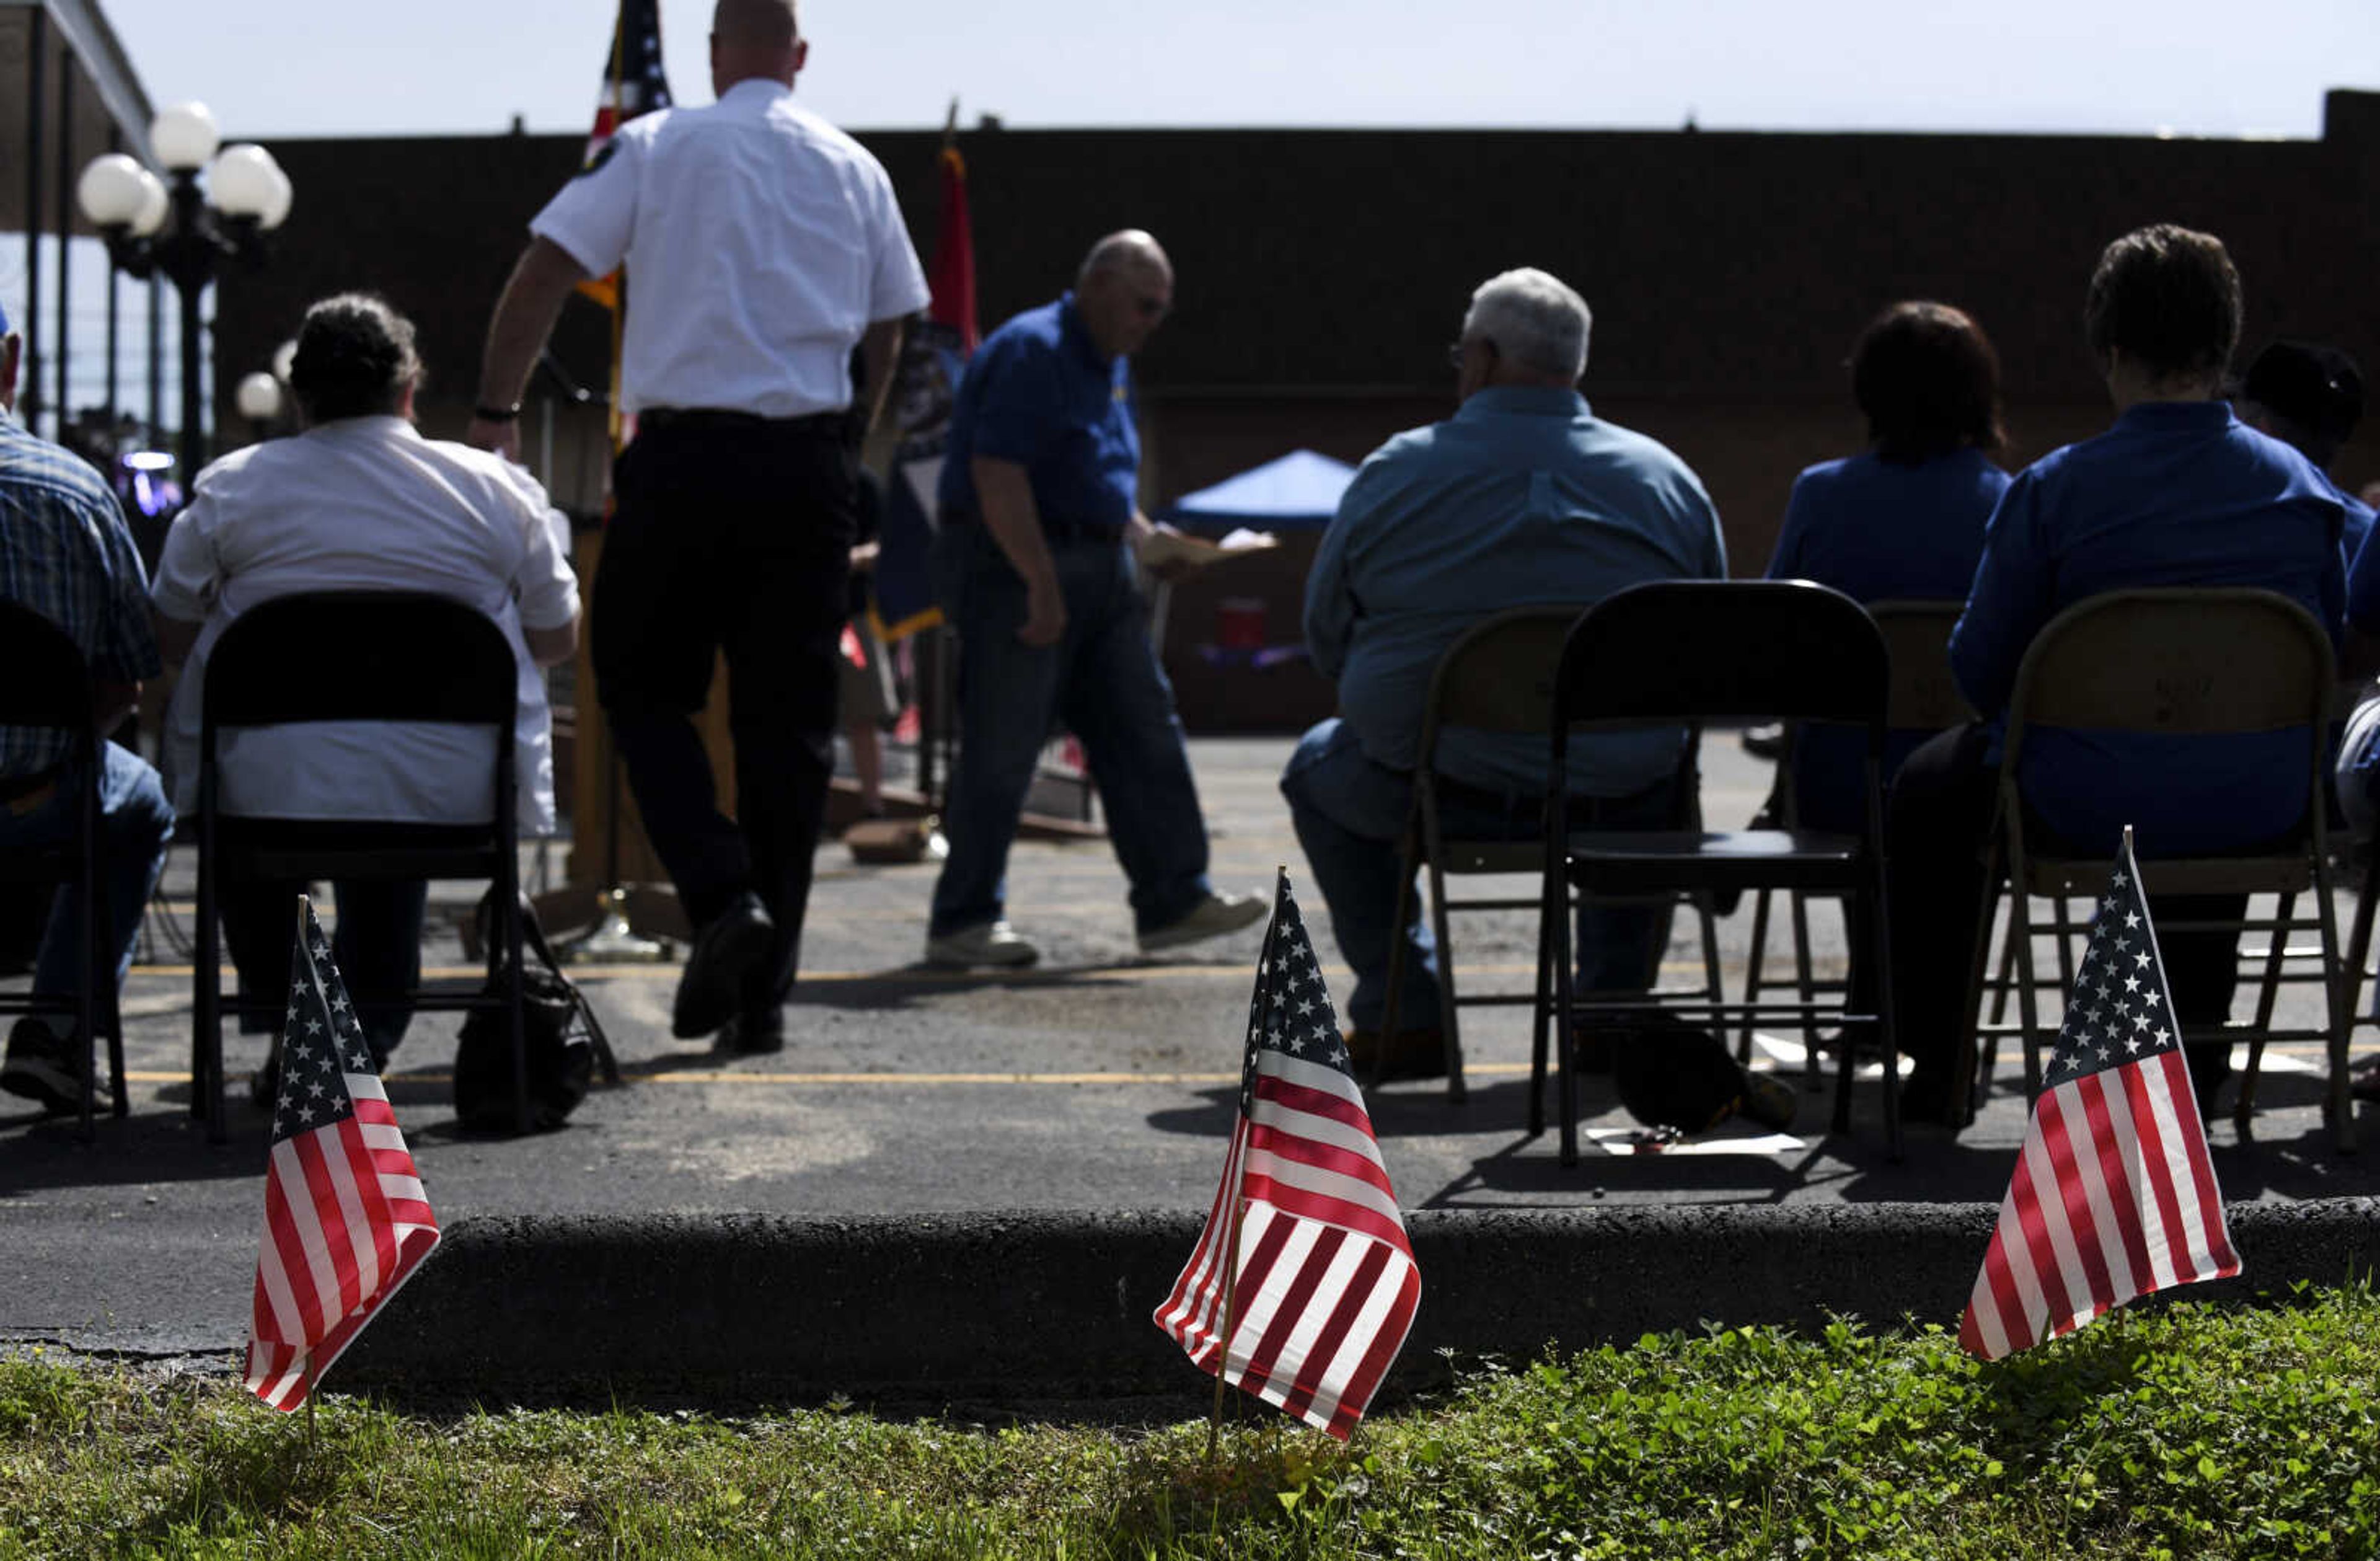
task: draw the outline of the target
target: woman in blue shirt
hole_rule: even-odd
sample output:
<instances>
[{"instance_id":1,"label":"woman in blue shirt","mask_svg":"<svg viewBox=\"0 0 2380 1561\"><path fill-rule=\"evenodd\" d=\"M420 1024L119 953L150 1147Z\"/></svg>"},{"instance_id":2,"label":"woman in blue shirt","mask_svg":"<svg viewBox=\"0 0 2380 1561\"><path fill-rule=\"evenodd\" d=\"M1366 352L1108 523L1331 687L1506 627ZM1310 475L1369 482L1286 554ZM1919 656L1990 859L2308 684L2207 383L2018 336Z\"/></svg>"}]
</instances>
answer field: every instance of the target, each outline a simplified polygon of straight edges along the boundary
<instances>
[{"instance_id":1,"label":"woman in blue shirt","mask_svg":"<svg viewBox=\"0 0 2380 1561\"><path fill-rule=\"evenodd\" d=\"M1937 301L1905 301L1890 305L1864 330L1851 362L1853 396L1867 421L1872 445L1864 453L1809 467L1796 480L1767 575L1770 579L1808 579L1868 603L1888 600L1964 601L1982 551L1985 525L2010 479L1990 457L2006 443L2000 419L1998 357L1981 328L1965 312ZM1849 831L1859 829L1864 738L1854 730L1821 727L1798 733L1791 759L1797 820L1806 827ZM1896 731L1888 740L1885 778L1890 775L1931 732Z\"/></svg>"},{"instance_id":2,"label":"woman in blue shirt","mask_svg":"<svg viewBox=\"0 0 2380 1561\"><path fill-rule=\"evenodd\" d=\"M1917 1065L1904 1090L1904 1114L1959 1125L1966 1116L1969 1038L1959 1033L1983 881L1977 850L1990 822L2000 733L2021 661L2035 632L2065 607L2096 594L2142 586L2261 587L2297 600L2338 638L2343 624L2342 503L2301 454L2243 426L2218 396L2243 314L2240 278L2219 239L2162 224L2125 235L2104 251L2087 294L2085 331L2119 415L2107 433L2046 456L2011 482L1987 526L1985 550L1949 651L1960 689L1986 719L1928 741L1906 763L1894 788L1887 829L1897 1042ZM2293 829L2306 803L2303 733L2214 737L2100 733L2048 727L2029 738L2022 783L2027 802L2054 838L2082 851L2109 852L2131 823L2143 859L2226 851ZM2176 932L2162 940L2176 1015L2186 1023L2217 1023L2228 1014L2237 968L2231 932ZM2244 897L2151 897L2156 921L2237 921ZM2203 1113L2229 1068L2228 1041L2187 1048Z\"/></svg>"}]
</instances>

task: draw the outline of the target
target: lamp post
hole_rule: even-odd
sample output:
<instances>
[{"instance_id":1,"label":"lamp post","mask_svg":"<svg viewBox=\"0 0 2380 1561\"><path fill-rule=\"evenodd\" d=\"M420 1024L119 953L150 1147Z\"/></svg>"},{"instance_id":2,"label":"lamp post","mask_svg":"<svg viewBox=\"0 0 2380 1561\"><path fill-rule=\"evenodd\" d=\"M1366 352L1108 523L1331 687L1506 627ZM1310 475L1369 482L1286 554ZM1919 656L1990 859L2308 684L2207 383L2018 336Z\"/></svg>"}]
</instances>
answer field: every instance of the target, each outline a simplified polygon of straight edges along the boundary
<instances>
[{"instance_id":1,"label":"lamp post","mask_svg":"<svg viewBox=\"0 0 2380 1561\"><path fill-rule=\"evenodd\" d=\"M181 304L181 382L180 477L187 485L203 463L200 299L225 261L259 265L263 258L263 233L278 226L287 214L292 198L291 183L267 151L251 143L223 147L213 116L202 104L188 103L164 109L150 126L151 147L173 180L170 186L123 152L103 154L86 165L78 183L78 200L86 218L101 230L115 266L140 279L162 275L175 284Z\"/></svg>"}]
</instances>

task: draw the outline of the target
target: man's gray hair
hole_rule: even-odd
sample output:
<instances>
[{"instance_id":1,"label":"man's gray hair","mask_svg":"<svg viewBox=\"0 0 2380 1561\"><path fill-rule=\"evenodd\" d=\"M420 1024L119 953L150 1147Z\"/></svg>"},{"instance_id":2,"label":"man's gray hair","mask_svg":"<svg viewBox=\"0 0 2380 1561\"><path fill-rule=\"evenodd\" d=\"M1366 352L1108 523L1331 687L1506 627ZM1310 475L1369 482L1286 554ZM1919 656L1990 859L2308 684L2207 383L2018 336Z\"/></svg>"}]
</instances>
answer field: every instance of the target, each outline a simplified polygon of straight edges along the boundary
<instances>
[{"instance_id":1,"label":"man's gray hair","mask_svg":"<svg viewBox=\"0 0 2380 1561\"><path fill-rule=\"evenodd\" d=\"M1578 293L1556 277L1536 268L1519 268L1494 276L1475 289L1462 329L1463 339L1490 338L1500 355L1530 370L1574 382L1583 374L1587 357L1592 313Z\"/></svg>"}]
</instances>

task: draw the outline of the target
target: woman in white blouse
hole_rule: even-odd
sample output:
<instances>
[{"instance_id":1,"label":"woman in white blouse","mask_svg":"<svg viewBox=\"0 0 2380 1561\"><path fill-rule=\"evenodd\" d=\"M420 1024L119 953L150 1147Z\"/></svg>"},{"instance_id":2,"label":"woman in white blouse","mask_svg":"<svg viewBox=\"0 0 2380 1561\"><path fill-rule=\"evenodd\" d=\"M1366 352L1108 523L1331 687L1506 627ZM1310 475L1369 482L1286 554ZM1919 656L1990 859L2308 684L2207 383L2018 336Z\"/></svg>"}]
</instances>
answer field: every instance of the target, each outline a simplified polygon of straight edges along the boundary
<instances>
[{"instance_id":1,"label":"woman in white blouse","mask_svg":"<svg viewBox=\"0 0 2380 1561\"><path fill-rule=\"evenodd\" d=\"M421 436L410 421L421 371L411 323L377 296L345 293L312 305L299 332L290 379L305 431L228 454L198 475L190 505L174 521L151 590L160 642L168 660L188 661L167 720L166 766L183 810L195 812L200 700L208 652L227 623L254 604L290 592L361 589L428 590L476 604L504 629L519 660L516 758L523 833L549 834L554 826L550 723L542 670L574 653L580 604L568 558L567 524L528 473L493 454ZM225 734L220 805L225 813L326 820L455 823L485 818L492 752L483 735L457 727L395 723L325 723ZM402 1038L409 1014L385 1005L418 987L426 884L336 883L334 956L359 1006L377 1062ZM226 883L221 901L225 940L246 993L273 992L287 969L298 884Z\"/></svg>"}]
</instances>

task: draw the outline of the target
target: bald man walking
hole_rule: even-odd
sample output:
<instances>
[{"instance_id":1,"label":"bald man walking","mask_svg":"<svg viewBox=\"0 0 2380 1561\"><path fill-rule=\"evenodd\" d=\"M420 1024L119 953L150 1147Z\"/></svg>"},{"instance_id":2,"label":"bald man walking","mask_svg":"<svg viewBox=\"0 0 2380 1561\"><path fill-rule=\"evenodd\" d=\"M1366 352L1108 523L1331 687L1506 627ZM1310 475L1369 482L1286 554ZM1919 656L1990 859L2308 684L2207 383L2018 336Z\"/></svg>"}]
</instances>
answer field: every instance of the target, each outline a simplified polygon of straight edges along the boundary
<instances>
[{"instance_id":1,"label":"bald man walking","mask_svg":"<svg viewBox=\"0 0 2380 1561\"><path fill-rule=\"evenodd\" d=\"M944 823L951 848L934 895L926 954L937 965L1014 967L1035 962L1039 950L1005 920L1004 865L1041 748L1061 726L1081 741L1102 801L1112 848L1127 875L1139 948L1157 953L1251 924L1266 909L1257 896L1216 895L1208 880L1208 843L1170 687L1148 642L1148 610L1135 581L1136 549L1156 530L1137 506L1139 439L1128 362L1170 311L1174 277L1165 253L1148 233L1129 229L1099 239L1082 263L1075 289L1000 326L976 354L957 392L941 482L936 567L945 614L958 633L960 746Z\"/></svg>"},{"instance_id":2,"label":"bald man walking","mask_svg":"<svg viewBox=\"0 0 2380 1561\"><path fill-rule=\"evenodd\" d=\"M471 443L513 453L526 378L572 285L625 263L631 290L623 346L620 397L637 430L613 470L614 507L594 587L590 637L598 690L647 831L698 931L673 1010L674 1032L747 1053L778 1051L831 770L837 685L836 652L858 506L849 359L863 345L871 415L881 404L904 318L929 302L929 293L883 168L855 140L793 101L793 83L808 56L791 0L718 0L710 47L716 104L650 114L629 123L532 221L532 238L492 321ZM691 718L706 703L716 651L728 660L738 816L718 811L711 768Z\"/></svg>"}]
</instances>

